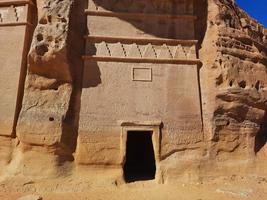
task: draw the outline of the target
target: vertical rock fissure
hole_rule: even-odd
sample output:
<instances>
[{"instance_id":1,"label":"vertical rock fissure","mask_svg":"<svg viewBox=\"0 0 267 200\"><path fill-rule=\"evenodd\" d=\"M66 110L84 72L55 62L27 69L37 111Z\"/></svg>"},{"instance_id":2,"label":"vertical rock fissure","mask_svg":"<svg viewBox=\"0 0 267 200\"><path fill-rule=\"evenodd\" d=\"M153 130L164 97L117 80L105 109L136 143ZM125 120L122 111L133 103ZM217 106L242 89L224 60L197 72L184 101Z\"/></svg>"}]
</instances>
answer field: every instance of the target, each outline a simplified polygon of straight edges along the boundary
<instances>
[{"instance_id":1,"label":"vertical rock fissure","mask_svg":"<svg viewBox=\"0 0 267 200\"><path fill-rule=\"evenodd\" d=\"M199 59L199 51L201 47L203 39L205 35L207 30L207 26L208 4L207 0L194 0L194 13L197 17L196 21L195 22L195 39L199 40L198 41L196 54ZM201 110L202 130L204 133L204 118L203 113L204 115L203 109L202 90L200 76L200 69L202 66L203 65L199 66L198 67L198 81L200 105Z\"/></svg>"},{"instance_id":2,"label":"vertical rock fissure","mask_svg":"<svg viewBox=\"0 0 267 200\"><path fill-rule=\"evenodd\" d=\"M82 88L82 75L84 63L82 57L85 51L85 45L84 36L86 33L86 16L84 13L84 11L87 7L88 2L81 0L75 0L71 8L71 12L69 24L69 34L67 39L69 48L68 55L69 63L73 66L72 70L73 78L73 91L70 100L69 108L67 112L65 122L64 120L63 132L61 142L66 145L70 148L71 152L75 152L78 134L79 118L80 107L80 103Z\"/></svg>"}]
</instances>

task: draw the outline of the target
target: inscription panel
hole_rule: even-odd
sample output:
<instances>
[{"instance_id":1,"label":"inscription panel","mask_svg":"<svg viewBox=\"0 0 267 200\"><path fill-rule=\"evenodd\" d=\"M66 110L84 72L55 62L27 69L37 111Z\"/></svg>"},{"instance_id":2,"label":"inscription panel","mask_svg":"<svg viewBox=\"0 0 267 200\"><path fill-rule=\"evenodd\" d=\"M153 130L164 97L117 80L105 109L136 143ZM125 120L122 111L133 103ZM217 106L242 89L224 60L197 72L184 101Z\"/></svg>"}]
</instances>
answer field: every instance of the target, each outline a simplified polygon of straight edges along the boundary
<instances>
[{"instance_id":1,"label":"inscription panel","mask_svg":"<svg viewBox=\"0 0 267 200\"><path fill-rule=\"evenodd\" d=\"M133 81L152 81L152 69L150 68L132 68L132 77Z\"/></svg>"}]
</instances>

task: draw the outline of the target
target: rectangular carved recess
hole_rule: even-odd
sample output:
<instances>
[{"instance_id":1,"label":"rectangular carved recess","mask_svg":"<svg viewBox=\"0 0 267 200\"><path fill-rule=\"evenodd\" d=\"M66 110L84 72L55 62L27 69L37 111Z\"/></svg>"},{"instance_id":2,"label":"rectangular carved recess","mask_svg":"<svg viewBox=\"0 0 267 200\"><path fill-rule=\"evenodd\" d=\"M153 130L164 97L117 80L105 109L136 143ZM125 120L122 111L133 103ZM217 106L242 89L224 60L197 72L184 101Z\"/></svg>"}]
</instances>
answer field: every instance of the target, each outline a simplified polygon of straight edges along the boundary
<instances>
[{"instance_id":1,"label":"rectangular carved recess","mask_svg":"<svg viewBox=\"0 0 267 200\"><path fill-rule=\"evenodd\" d=\"M151 82L152 80L152 68L135 68L135 66L132 70L132 80L135 81L146 81Z\"/></svg>"},{"instance_id":2,"label":"rectangular carved recess","mask_svg":"<svg viewBox=\"0 0 267 200\"><path fill-rule=\"evenodd\" d=\"M14 1L16 0L12 0L8 1L0 1L0 26L21 26L28 25L26 26L31 26L33 25L29 22L31 21L28 16L27 13L29 6L32 6L33 4L31 1L27 0L22 0Z\"/></svg>"}]
</instances>

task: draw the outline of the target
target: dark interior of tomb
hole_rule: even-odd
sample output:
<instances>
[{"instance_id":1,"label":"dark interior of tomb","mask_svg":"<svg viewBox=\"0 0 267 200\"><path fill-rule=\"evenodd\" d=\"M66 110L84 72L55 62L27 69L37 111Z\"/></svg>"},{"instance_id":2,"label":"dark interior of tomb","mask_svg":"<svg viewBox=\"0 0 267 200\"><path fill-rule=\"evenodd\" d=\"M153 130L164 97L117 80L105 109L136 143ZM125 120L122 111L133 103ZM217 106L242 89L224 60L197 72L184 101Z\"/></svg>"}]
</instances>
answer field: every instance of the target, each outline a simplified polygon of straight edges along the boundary
<instances>
[{"instance_id":1,"label":"dark interior of tomb","mask_svg":"<svg viewBox=\"0 0 267 200\"><path fill-rule=\"evenodd\" d=\"M261 151L262 148L266 145L267 145L267 112L266 112L264 117L260 125L260 128L255 138L255 144L254 148L255 154L256 154Z\"/></svg>"},{"instance_id":2,"label":"dark interior of tomb","mask_svg":"<svg viewBox=\"0 0 267 200\"><path fill-rule=\"evenodd\" d=\"M148 131L130 131L127 133L126 154L126 161L124 167L124 173L125 181L127 182L131 182L145 180L151 180L155 178L155 173L156 169L154 152L152 140L152 132Z\"/></svg>"}]
</instances>

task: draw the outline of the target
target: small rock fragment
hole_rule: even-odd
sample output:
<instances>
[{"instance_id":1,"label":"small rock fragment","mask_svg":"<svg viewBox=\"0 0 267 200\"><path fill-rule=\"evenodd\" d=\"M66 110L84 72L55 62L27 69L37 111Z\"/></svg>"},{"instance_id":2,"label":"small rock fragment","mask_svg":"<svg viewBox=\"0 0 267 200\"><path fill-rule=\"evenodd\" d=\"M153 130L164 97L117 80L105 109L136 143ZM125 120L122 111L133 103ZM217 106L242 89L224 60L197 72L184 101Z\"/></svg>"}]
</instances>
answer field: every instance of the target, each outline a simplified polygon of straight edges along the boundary
<instances>
[{"instance_id":1,"label":"small rock fragment","mask_svg":"<svg viewBox=\"0 0 267 200\"><path fill-rule=\"evenodd\" d=\"M28 196L24 196L17 199L18 200L43 200L41 199L43 198L38 195L26 195Z\"/></svg>"}]
</instances>

